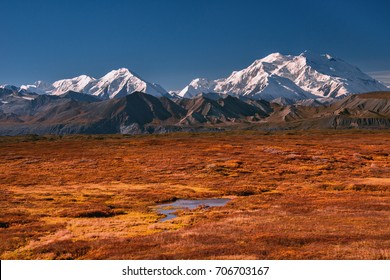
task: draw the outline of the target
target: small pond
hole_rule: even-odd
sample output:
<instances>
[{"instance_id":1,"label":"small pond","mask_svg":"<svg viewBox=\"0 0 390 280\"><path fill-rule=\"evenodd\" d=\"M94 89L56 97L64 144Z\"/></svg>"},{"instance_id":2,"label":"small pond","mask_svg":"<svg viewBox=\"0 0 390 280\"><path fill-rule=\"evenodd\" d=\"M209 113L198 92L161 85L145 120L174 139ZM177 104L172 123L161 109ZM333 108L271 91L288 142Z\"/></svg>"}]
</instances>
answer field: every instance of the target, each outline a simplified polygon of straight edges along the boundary
<instances>
[{"instance_id":1,"label":"small pond","mask_svg":"<svg viewBox=\"0 0 390 280\"><path fill-rule=\"evenodd\" d=\"M225 198L216 198L212 199L192 200L180 199L175 201L171 203L167 203L156 206L156 209L159 214L164 214L165 216L164 218L160 219L160 222L166 221L174 218L178 215L174 214L174 213L179 210L188 209L194 209L198 207L199 206L211 207L224 206L231 199Z\"/></svg>"}]
</instances>

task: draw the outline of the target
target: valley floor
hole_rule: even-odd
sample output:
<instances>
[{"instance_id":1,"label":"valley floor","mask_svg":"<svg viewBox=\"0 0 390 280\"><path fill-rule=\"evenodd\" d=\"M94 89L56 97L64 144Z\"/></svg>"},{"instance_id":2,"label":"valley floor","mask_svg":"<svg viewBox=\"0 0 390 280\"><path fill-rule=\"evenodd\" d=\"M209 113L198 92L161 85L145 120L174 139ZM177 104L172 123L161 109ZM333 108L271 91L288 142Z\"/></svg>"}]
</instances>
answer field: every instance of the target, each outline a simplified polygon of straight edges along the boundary
<instances>
[{"instance_id":1,"label":"valley floor","mask_svg":"<svg viewBox=\"0 0 390 280\"><path fill-rule=\"evenodd\" d=\"M0 137L0 259L390 259L390 131L313 131L274 133L243 131L212 133L180 133L144 136L101 135L89 136L44 136ZM224 206L179 211L177 218L161 222L161 217L153 207L159 204L181 198L199 199L225 197L232 199Z\"/></svg>"}]
</instances>

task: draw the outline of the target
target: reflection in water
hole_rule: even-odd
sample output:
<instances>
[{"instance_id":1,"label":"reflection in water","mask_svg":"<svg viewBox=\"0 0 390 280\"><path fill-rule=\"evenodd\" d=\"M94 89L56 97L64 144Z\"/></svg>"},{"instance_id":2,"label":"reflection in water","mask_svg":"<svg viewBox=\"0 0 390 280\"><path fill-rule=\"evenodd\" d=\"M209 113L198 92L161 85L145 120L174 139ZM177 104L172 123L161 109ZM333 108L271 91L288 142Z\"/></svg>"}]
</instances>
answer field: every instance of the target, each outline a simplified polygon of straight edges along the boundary
<instances>
[{"instance_id":1,"label":"reflection in water","mask_svg":"<svg viewBox=\"0 0 390 280\"><path fill-rule=\"evenodd\" d=\"M161 222L175 218L178 215L172 214L175 212L179 210L188 209L194 209L199 206L212 207L220 206L224 206L231 199L223 198L217 198L213 199L193 200L180 199L174 202L158 205L156 208L158 213L160 214L164 214L165 216L164 218L160 219Z\"/></svg>"}]
</instances>

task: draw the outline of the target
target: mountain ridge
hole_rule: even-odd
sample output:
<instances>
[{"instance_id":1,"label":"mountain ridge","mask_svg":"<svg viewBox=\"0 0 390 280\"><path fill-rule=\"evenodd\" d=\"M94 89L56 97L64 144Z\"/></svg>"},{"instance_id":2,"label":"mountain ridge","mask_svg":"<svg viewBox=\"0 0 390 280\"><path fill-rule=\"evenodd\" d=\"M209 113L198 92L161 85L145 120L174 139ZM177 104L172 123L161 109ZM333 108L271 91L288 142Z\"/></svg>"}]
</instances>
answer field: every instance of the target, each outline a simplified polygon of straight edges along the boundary
<instances>
[{"instance_id":1,"label":"mountain ridge","mask_svg":"<svg viewBox=\"0 0 390 280\"><path fill-rule=\"evenodd\" d=\"M292 104L282 105L264 100L242 99L232 96L227 96L217 100L202 96L191 99L184 98L175 100L165 97L157 97L140 92L136 92L119 98L104 100L88 99L89 95L71 92L63 95L43 95L23 93L16 91L11 92L7 89L0 89L0 135L43 134L113 134L117 133L128 134L162 133L178 131L205 131L243 129L272 130L299 129L338 129L361 128L390 128L390 92L375 92L348 96L326 105L320 104Z\"/></svg>"},{"instance_id":2,"label":"mountain ridge","mask_svg":"<svg viewBox=\"0 0 390 280\"><path fill-rule=\"evenodd\" d=\"M295 100L300 100L312 98L316 99L327 98L339 98L350 94L354 94L378 90L389 90L386 86L364 73L355 66L349 64L341 59L332 56L328 54L318 55L306 51L297 56L274 53L267 56L261 59L256 60L246 68L238 71L234 71L228 77L215 80L209 80L205 78L199 78L195 79L178 94L183 97L192 97L202 92L205 93L212 92L237 96L244 96L256 99L263 99L270 100L278 98L285 98Z\"/></svg>"},{"instance_id":3,"label":"mountain ridge","mask_svg":"<svg viewBox=\"0 0 390 280\"><path fill-rule=\"evenodd\" d=\"M278 99L290 100L294 102L309 99L314 99L321 102L339 98L352 94L376 91L385 91L389 88L363 72L358 68L339 58L326 54L319 55L306 51L296 56L273 53L263 58L255 60L248 67L238 71L233 71L228 77L212 80L205 78L198 78L194 79L180 91L167 91L161 85L147 81L134 72L126 68L121 68L111 71L97 79L87 75L81 75L73 78L58 80L51 84L42 81L38 81L31 85L21 85L18 90L30 93L57 95L61 95L69 91L77 92L91 95L100 99L106 99L119 98L137 91L142 92L158 97L165 96L175 98L193 98L199 95L214 95L214 99L223 96L230 95L242 98L273 100ZM8 85L4 87L13 88Z\"/></svg>"},{"instance_id":4,"label":"mountain ridge","mask_svg":"<svg viewBox=\"0 0 390 280\"><path fill-rule=\"evenodd\" d=\"M32 93L55 95L61 95L69 91L71 91L88 94L94 96L103 100L122 97L131 93L139 91L160 97L170 95L164 88L157 84L149 82L143 79L137 74L125 68L118 68L120 69L110 71L99 79L96 79L87 75L81 75L73 78L58 80L51 84L40 81L37 82L32 85L22 85L19 89Z\"/></svg>"},{"instance_id":5,"label":"mountain ridge","mask_svg":"<svg viewBox=\"0 0 390 280\"><path fill-rule=\"evenodd\" d=\"M138 75L124 67L114 70L97 79L83 74L75 78L59 80L51 84L39 81L31 85L24 85L20 87L9 85L0 86L0 135L36 134L101 133L124 133L128 134L157 133L176 131L223 130L236 128L241 129L251 128L269 130L317 128L390 128L389 89L354 66L328 54L317 55L307 51L297 56L274 53L253 62L247 68L233 72L228 77L215 80L200 78L195 79L181 91L169 93L159 85L144 80Z\"/></svg>"}]
</instances>

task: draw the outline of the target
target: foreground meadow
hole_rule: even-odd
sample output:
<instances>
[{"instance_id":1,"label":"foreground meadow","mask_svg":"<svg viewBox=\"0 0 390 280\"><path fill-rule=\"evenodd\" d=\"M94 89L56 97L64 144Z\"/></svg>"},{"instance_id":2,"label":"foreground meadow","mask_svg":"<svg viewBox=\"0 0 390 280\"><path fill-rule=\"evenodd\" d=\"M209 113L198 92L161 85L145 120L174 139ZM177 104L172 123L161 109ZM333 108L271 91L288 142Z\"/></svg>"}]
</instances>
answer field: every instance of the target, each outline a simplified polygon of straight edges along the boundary
<instances>
[{"instance_id":1,"label":"foreground meadow","mask_svg":"<svg viewBox=\"0 0 390 280\"><path fill-rule=\"evenodd\" d=\"M275 133L241 132L228 132L190 134L184 133L143 136L50 136L0 137L0 259L390 259L390 131L316 131ZM161 222L162 216L156 212L155 205L184 198L191 199L222 197L231 199L225 206L178 211L178 218Z\"/></svg>"}]
</instances>

